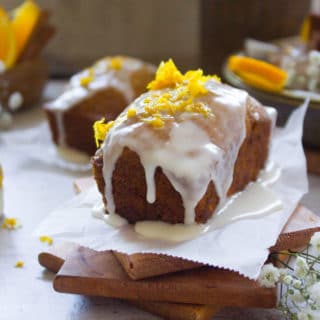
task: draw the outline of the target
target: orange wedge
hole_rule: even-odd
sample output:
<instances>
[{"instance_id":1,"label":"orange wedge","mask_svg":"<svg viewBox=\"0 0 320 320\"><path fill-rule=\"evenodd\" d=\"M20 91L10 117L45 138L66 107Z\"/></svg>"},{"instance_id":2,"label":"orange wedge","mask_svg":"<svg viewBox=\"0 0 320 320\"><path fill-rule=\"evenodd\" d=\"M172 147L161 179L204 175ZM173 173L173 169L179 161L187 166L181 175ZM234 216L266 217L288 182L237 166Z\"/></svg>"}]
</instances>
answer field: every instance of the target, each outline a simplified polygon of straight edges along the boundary
<instances>
[{"instance_id":1,"label":"orange wedge","mask_svg":"<svg viewBox=\"0 0 320 320\"><path fill-rule=\"evenodd\" d=\"M231 56L228 61L228 68L242 79L247 84L260 89L272 92L277 92L281 91L286 83L287 77L287 73L283 70L269 63L259 60L247 57L241 56Z\"/></svg>"},{"instance_id":2,"label":"orange wedge","mask_svg":"<svg viewBox=\"0 0 320 320\"><path fill-rule=\"evenodd\" d=\"M17 45L17 56L21 53L30 37L35 26L39 18L41 10L32 0L26 0L23 4L18 7L13 11L13 15L12 26L15 34Z\"/></svg>"},{"instance_id":3,"label":"orange wedge","mask_svg":"<svg viewBox=\"0 0 320 320\"><path fill-rule=\"evenodd\" d=\"M5 64L6 68L8 68L12 67L16 59L16 42L14 32L11 26L11 24L6 12L0 6L0 60Z\"/></svg>"}]
</instances>

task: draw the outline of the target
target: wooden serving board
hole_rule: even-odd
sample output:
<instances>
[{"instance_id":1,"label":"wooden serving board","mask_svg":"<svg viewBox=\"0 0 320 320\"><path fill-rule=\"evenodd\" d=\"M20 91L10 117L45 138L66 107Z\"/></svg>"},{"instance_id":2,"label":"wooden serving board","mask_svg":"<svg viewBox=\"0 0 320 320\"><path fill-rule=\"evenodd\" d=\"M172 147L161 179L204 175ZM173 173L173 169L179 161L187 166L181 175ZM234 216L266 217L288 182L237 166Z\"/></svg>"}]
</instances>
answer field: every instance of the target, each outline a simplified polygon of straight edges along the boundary
<instances>
[{"instance_id":1,"label":"wooden serving board","mask_svg":"<svg viewBox=\"0 0 320 320\"><path fill-rule=\"evenodd\" d=\"M168 319L177 320L208 320L212 318L212 316L222 308L221 306L208 305L186 304L162 302L156 302L137 300L128 300L128 303L132 304L144 310ZM64 243L56 247L52 247L46 252L39 253L39 262L42 266L55 273L59 271L68 255L78 249L78 245L71 243Z\"/></svg>"},{"instance_id":2,"label":"wooden serving board","mask_svg":"<svg viewBox=\"0 0 320 320\"><path fill-rule=\"evenodd\" d=\"M276 290L267 288L262 288L255 282L241 276L235 272L209 267L200 268L137 281L131 279L123 269L117 259L110 251L98 252L85 248L80 247L67 258L54 280L54 289L60 292L82 294L92 296L98 296L136 300L168 302L198 304L211 304L223 306L255 307L272 308L276 303Z\"/></svg>"}]
</instances>

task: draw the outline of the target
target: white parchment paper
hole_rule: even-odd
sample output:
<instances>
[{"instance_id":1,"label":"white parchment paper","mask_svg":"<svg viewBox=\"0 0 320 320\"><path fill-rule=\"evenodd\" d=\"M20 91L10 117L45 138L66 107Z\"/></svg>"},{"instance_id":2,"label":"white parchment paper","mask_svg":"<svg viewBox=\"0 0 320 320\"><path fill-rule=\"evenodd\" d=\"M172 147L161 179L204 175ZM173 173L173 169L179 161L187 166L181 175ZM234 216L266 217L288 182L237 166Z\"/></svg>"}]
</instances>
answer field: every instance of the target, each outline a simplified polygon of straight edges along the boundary
<instances>
[{"instance_id":1,"label":"white parchment paper","mask_svg":"<svg viewBox=\"0 0 320 320\"><path fill-rule=\"evenodd\" d=\"M271 188L276 192L283 202L283 211L251 219L238 220L219 229L213 230L194 239L179 243L170 243L157 240L146 239L136 234L130 224L117 229L92 216L91 208L101 197L95 187L77 196L68 203L51 213L41 224L35 232L35 236L46 235L65 240L74 242L86 247L100 251L111 249L130 254L140 252L145 252L170 255L236 271L249 278L256 279L268 255L268 248L274 245L282 229L303 195L308 191L308 184L306 170L306 163L301 141L303 122L308 103L306 101L302 106L293 112L285 128L276 131L269 158L282 168L282 174L280 178Z\"/></svg>"}]
</instances>

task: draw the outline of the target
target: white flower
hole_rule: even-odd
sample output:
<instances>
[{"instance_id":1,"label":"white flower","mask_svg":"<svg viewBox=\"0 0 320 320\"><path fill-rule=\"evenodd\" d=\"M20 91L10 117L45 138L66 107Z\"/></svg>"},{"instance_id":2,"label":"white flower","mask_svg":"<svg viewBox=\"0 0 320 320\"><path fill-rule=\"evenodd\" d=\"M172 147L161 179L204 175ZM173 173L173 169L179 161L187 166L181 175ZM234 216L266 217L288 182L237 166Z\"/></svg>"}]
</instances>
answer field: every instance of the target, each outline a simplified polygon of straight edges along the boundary
<instances>
[{"instance_id":1,"label":"white flower","mask_svg":"<svg viewBox=\"0 0 320 320\"><path fill-rule=\"evenodd\" d=\"M279 272L279 280L282 281L283 281L283 280L289 273L289 269L285 268L278 268Z\"/></svg>"},{"instance_id":2,"label":"white flower","mask_svg":"<svg viewBox=\"0 0 320 320\"><path fill-rule=\"evenodd\" d=\"M320 232L315 232L317 233L314 233L310 240L311 247L314 249L317 254L320 254Z\"/></svg>"},{"instance_id":3,"label":"white flower","mask_svg":"<svg viewBox=\"0 0 320 320\"><path fill-rule=\"evenodd\" d=\"M269 288L274 287L279 280L280 274L279 270L270 263L271 264L268 264L264 265L259 276L258 281L261 286Z\"/></svg>"},{"instance_id":4,"label":"white flower","mask_svg":"<svg viewBox=\"0 0 320 320\"><path fill-rule=\"evenodd\" d=\"M320 282L316 282L318 283L313 284L309 289L310 296L315 303L319 306L320 306Z\"/></svg>"},{"instance_id":5,"label":"white flower","mask_svg":"<svg viewBox=\"0 0 320 320\"><path fill-rule=\"evenodd\" d=\"M302 292L298 290L294 290L293 294L291 296L292 301L296 303L300 303L305 302L306 299L304 297L301 293Z\"/></svg>"},{"instance_id":6,"label":"white flower","mask_svg":"<svg viewBox=\"0 0 320 320\"><path fill-rule=\"evenodd\" d=\"M294 275L295 275L299 278L303 279L307 276L309 269L308 263L307 263L306 259L302 258L303 257L298 256L295 262L294 271Z\"/></svg>"},{"instance_id":7,"label":"white flower","mask_svg":"<svg viewBox=\"0 0 320 320\"><path fill-rule=\"evenodd\" d=\"M305 281L306 286L308 286L309 287L317 282L317 275L314 273L310 273L306 276Z\"/></svg>"},{"instance_id":8,"label":"white flower","mask_svg":"<svg viewBox=\"0 0 320 320\"><path fill-rule=\"evenodd\" d=\"M282 282L287 285L291 285L293 281L293 277L291 275L287 275L283 278Z\"/></svg>"},{"instance_id":9,"label":"white flower","mask_svg":"<svg viewBox=\"0 0 320 320\"><path fill-rule=\"evenodd\" d=\"M306 310L301 310L297 315L297 319L300 320L319 320L320 318L320 310L312 310L309 308L304 309Z\"/></svg>"},{"instance_id":10,"label":"white flower","mask_svg":"<svg viewBox=\"0 0 320 320\"><path fill-rule=\"evenodd\" d=\"M294 279L296 280L293 280L292 286L296 289L300 289L302 285L302 284L301 280Z\"/></svg>"},{"instance_id":11,"label":"white flower","mask_svg":"<svg viewBox=\"0 0 320 320\"><path fill-rule=\"evenodd\" d=\"M305 310L301 311L297 314L297 319L300 320L310 320L310 318L308 312Z\"/></svg>"}]
</instances>

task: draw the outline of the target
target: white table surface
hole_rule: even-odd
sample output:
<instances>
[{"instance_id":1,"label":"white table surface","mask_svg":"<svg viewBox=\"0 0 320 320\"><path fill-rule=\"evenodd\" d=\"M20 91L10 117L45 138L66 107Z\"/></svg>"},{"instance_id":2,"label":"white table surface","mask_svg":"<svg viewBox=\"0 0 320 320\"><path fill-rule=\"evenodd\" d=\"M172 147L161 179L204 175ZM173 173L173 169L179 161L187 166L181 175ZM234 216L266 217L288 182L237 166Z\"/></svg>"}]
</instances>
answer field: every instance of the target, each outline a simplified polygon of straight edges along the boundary
<instances>
[{"instance_id":1,"label":"white table surface","mask_svg":"<svg viewBox=\"0 0 320 320\"><path fill-rule=\"evenodd\" d=\"M19 146L1 144L1 131L0 133L0 162L3 166L5 177L4 183L5 191L5 213L7 217L18 217L22 224L22 228L12 231L0 229L0 319L6 320L25 319L64 319L90 319L94 320L103 319L119 320L124 319L158 319L158 318L119 301L111 299L93 298L57 293L52 289L53 274L43 269L37 262L37 254L46 249L46 245L30 235L39 222L53 209L74 195L73 182L76 178L84 176L84 173L77 173L51 167L32 160L19 151ZM214 317L214 319L281 319L277 312L266 310L251 310L229 309L223 311ZM40 107L16 115L13 130L17 132L22 129L31 127L44 121L44 116ZM320 177L309 175L310 191L304 198L302 203L320 215ZM54 97L61 89L60 83L51 83L46 94ZM22 269L13 267L18 260L24 261L25 265Z\"/></svg>"}]
</instances>

